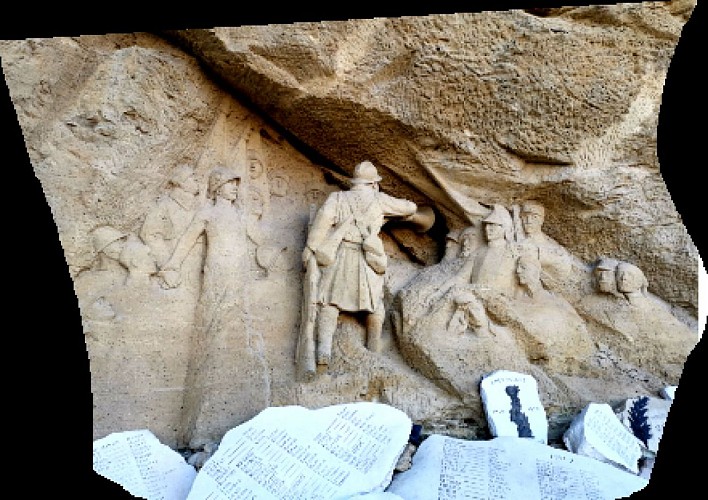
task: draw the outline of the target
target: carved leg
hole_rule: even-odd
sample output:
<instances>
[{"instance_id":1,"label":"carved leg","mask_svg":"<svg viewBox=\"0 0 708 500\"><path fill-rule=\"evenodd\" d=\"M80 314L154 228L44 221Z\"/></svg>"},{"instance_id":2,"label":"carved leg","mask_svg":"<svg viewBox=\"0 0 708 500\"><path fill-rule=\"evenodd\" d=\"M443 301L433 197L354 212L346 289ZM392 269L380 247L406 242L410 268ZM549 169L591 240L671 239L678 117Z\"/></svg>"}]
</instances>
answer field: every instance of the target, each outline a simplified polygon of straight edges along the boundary
<instances>
[{"instance_id":1,"label":"carved leg","mask_svg":"<svg viewBox=\"0 0 708 500\"><path fill-rule=\"evenodd\" d=\"M328 365L331 357L332 343L333 337L337 326L337 322L339 311L336 307L327 305L328 306L322 306L319 313L318 328L317 337L318 335L317 350L317 364L322 365Z\"/></svg>"},{"instance_id":2,"label":"carved leg","mask_svg":"<svg viewBox=\"0 0 708 500\"><path fill-rule=\"evenodd\" d=\"M366 319L367 341L367 347L370 351L378 353L381 351L381 338L385 314L383 305L381 305L372 313L368 314Z\"/></svg>"}]
</instances>

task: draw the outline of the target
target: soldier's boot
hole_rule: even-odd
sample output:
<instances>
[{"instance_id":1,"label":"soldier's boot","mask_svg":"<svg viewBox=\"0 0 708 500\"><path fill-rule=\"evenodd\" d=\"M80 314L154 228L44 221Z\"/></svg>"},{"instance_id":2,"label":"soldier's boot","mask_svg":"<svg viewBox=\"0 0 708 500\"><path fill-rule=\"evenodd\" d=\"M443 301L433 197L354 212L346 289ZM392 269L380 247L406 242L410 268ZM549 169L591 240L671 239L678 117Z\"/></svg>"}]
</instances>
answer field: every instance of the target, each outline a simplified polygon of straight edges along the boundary
<instances>
[{"instance_id":1,"label":"soldier's boot","mask_svg":"<svg viewBox=\"0 0 708 500\"><path fill-rule=\"evenodd\" d=\"M367 337L367 347L370 351L378 353L380 352L382 347L381 343L381 339L384 320L384 312L382 309L367 315L366 323Z\"/></svg>"},{"instance_id":2,"label":"soldier's boot","mask_svg":"<svg viewBox=\"0 0 708 500\"><path fill-rule=\"evenodd\" d=\"M322 306L319 312L318 329L317 356L317 365L328 365L331 359L332 343L334 334L336 330L339 311L335 306Z\"/></svg>"}]
</instances>

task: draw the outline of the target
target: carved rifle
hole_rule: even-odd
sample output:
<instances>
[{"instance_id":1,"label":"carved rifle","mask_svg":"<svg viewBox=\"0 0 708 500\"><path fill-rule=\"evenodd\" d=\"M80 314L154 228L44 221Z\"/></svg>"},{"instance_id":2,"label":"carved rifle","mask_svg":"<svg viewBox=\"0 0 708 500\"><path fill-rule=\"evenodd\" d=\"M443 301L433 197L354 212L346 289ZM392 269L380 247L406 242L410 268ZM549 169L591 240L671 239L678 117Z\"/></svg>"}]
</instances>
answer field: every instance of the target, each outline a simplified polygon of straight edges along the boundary
<instances>
[{"instance_id":1,"label":"carved rifle","mask_svg":"<svg viewBox=\"0 0 708 500\"><path fill-rule=\"evenodd\" d=\"M302 305L300 331L296 351L296 361L299 378L310 381L316 374L316 365L315 354L316 348L314 334L317 316L317 294L320 272L313 252L307 261L303 283L303 301ZM312 204L310 208L310 214L308 228L308 232L312 225L316 211L316 205Z\"/></svg>"},{"instance_id":2,"label":"carved rifle","mask_svg":"<svg viewBox=\"0 0 708 500\"><path fill-rule=\"evenodd\" d=\"M300 331L296 349L296 361L299 377L303 380L308 381L313 379L316 373L316 354L315 331L317 317L318 303L317 295L321 271L320 273L316 255L324 256L324 254L329 254L327 260L334 260L338 248L346 231L353 220L353 216L349 216L346 220L337 225L330 233L326 240L326 245L330 249L324 250L324 245L320 245L310 256L306 264L305 274L303 282L303 301L301 315ZM310 217L308 227L308 233L315 219L317 206L313 204L310 208Z\"/></svg>"}]
</instances>

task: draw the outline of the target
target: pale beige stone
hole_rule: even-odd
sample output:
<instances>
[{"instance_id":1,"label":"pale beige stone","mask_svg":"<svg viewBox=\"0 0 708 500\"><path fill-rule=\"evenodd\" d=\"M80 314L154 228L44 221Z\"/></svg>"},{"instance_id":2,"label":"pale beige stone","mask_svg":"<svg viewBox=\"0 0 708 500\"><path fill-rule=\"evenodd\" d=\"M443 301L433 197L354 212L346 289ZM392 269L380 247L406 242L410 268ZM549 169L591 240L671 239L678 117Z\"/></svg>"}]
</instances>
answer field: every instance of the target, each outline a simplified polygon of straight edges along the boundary
<instances>
[{"instance_id":1,"label":"pale beige stone","mask_svg":"<svg viewBox=\"0 0 708 500\"><path fill-rule=\"evenodd\" d=\"M663 83L675 44L692 7L690 2L654 3L311 23L188 30L157 35L141 33L0 42L3 70L33 167L52 210L78 301L92 372L95 439L116 431L149 427L167 445L209 448L222 434L268 406L299 404L310 407L361 400L391 403L428 428L469 437L485 434L477 383L485 371L508 369L534 375L552 425L586 404L626 398L627 394L652 393L676 383L685 357L697 340L697 251L685 229L662 180L656 155L656 127ZM436 224L419 233L411 222L391 221L378 233L388 262L379 293L385 314L376 348L368 350L363 318L347 315L337 320L329 362L309 383L297 379L298 339L308 319L302 308L308 293L302 261L312 209L346 188L355 166L366 160L377 166L382 193L433 209ZM647 291L596 287L594 264L602 257L633 264L646 272ZM238 197L221 208L209 195L209 176L220 165L240 177ZM509 215L499 265L482 265L491 254L486 232L492 210ZM591 306L610 302L609 317ZM222 79L216 84L203 65Z\"/></svg>"},{"instance_id":2,"label":"pale beige stone","mask_svg":"<svg viewBox=\"0 0 708 500\"><path fill-rule=\"evenodd\" d=\"M383 225L391 218L410 219L419 210L415 203L379 192L379 183L382 179L371 162L365 161L355 167L351 190L332 193L318 210L308 230L308 236L302 258L305 267L318 266L317 270L307 270L306 281L316 274L315 282L305 284L315 297L305 296L306 307L302 312L309 316L310 312L306 308L316 308L316 329L314 334L316 347L316 364L326 366L331 359L332 341L337 325L338 318L341 313L364 313L367 336L366 341L367 348L374 352L381 351L381 337L385 315L383 288L388 258L379 235ZM304 348L298 354L305 365L303 369L311 373L315 372L315 352L307 352ZM311 350L314 346L312 341L303 339L301 345Z\"/></svg>"},{"instance_id":3,"label":"pale beige stone","mask_svg":"<svg viewBox=\"0 0 708 500\"><path fill-rule=\"evenodd\" d=\"M349 174L354 165L365 158L384 168L382 190L418 202L433 198L455 228L463 227L481 211L478 203L498 202L510 206L517 201L538 197L547 208L547 233L584 261L592 261L609 250L622 260L637 255L639 267L652 267L651 287L666 300L696 312L696 252L662 180L656 153L656 128L664 78L692 2L646 3L552 9L540 15L521 10L441 15L189 30L169 33L296 136ZM355 145L349 138L354 134L361 138Z\"/></svg>"}]
</instances>

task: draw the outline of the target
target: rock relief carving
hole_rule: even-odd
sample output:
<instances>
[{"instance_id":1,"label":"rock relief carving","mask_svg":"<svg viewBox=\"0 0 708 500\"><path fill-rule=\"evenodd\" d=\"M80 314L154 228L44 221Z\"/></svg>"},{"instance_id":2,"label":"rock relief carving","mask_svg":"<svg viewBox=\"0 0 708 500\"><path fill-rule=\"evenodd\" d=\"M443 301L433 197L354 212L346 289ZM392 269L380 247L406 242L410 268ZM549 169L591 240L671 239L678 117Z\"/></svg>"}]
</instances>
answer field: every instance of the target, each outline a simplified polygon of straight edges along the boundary
<instances>
[{"instance_id":1,"label":"rock relief carving","mask_svg":"<svg viewBox=\"0 0 708 500\"><path fill-rule=\"evenodd\" d=\"M262 177L265 171L263 163L257 150L252 149L248 151L248 175L250 180L254 181Z\"/></svg>"},{"instance_id":2,"label":"rock relief carving","mask_svg":"<svg viewBox=\"0 0 708 500\"><path fill-rule=\"evenodd\" d=\"M518 253L517 248L514 243L513 226L513 220L508 210L500 205L494 205L490 214L482 219L482 226L485 242L467 257L464 265L458 273L457 281L476 285L481 290L493 290L503 293L512 294L517 289L515 264Z\"/></svg>"},{"instance_id":3,"label":"rock relief carving","mask_svg":"<svg viewBox=\"0 0 708 500\"><path fill-rule=\"evenodd\" d=\"M105 296L116 286L124 283L128 273L126 266L121 262L120 258L128 238L128 234L111 226L105 225L95 228L91 233L93 249L96 254L92 267L81 272L74 279L75 290L84 322L84 331L88 331L88 322L94 320L107 320L115 317L115 310Z\"/></svg>"},{"instance_id":4,"label":"rock relief carving","mask_svg":"<svg viewBox=\"0 0 708 500\"><path fill-rule=\"evenodd\" d=\"M240 175L228 168L220 165L211 171L208 182L207 202L197 213L177 243L172 254L159 273L167 287L179 286L181 279L181 264L201 235L206 239L206 252L202 271L203 275L202 290L196 312L193 346L186 382L183 429L187 433L184 439L193 448L198 448L215 440L237 421L248 419L267 406L268 378L264 356L262 339L245 322L245 305L247 290L243 269L247 264L247 226L246 217L239 201ZM224 377L234 381L233 391L238 392L247 385L251 396L240 408L220 411L232 406L232 396L227 390L210 390L210 381Z\"/></svg>"},{"instance_id":5,"label":"rock relief carving","mask_svg":"<svg viewBox=\"0 0 708 500\"><path fill-rule=\"evenodd\" d=\"M193 167L183 164L177 166L168 179L165 191L159 195L152 207L148 210L138 234L143 242L148 245L156 261L158 268L164 266L173 253L180 237L184 234L203 202L200 196L201 189ZM201 235L188 252L181 264L181 286L178 292L187 297L193 297L192 301L196 300L201 284L201 273L205 242Z\"/></svg>"},{"instance_id":6,"label":"rock relief carving","mask_svg":"<svg viewBox=\"0 0 708 500\"><path fill-rule=\"evenodd\" d=\"M274 196L282 197L287 196L288 192L289 184L287 178L281 175L273 175L270 179L270 193Z\"/></svg>"},{"instance_id":7,"label":"rock relief carving","mask_svg":"<svg viewBox=\"0 0 708 500\"><path fill-rule=\"evenodd\" d=\"M307 191L305 195L306 200L309 205L314 205L318 206L323 203L326 196L325 192L320 189L314 188Z\"/></svg>"},{"instance_id":8,"label":"rock relief carving","mask_svg":"<svg viewBox=\"0 0 708 500\"><path fill-rule=\"evenodd\" d=\"M573 265L575 259L566 249L544 233L542 228L545 220L545 208L540 202L529 200L522 203L519 208L519 215L521 231L517 231L517 238L519 242L520 252L532 252L536 254L541 265L541 279L545 288L560 292L568 290L568 285L577 280L582 273L574 272Z\"/></svg>"},{"instance_id":9,"label":"rock relief carving","mask_svg":"<svg viewBox=\"0 0 708 500\"><path fill-rule=\"evenodd\" d=\"M175 430L179 425L182 394L177 388L182 386L186 369L180 356L182 349L182 339L188 328L189 314L185 315L183 302L161 288L156 276L157 264L150 248L135 234L125 232L109 226L99 226L92 231L94 248L97 254L95 267L80 274L75 282L83 319L87 350L93 367L102 367L92 373L94 405L94 436L98 438L111 432L145 425L145 418L159 408L161 419L151 425L166 443L175 443ZM171 339L171 351L167 352L150 346L155 337ZM126 360L130 360L130 369L126 370Z\"/></svg>"},{"instance_id":10,"label":"rock relief carving","mask_svg":"<svg viewBox=\"0 0 708 500\"><path fill-rule=\"evenodd\" d=\"M193 169L187 165L179 165L169 178L166 192L159 197L154 206L146 215L139 236L149 246L159 266L163 266L172 254L179 238L185 231L196 213L198 206L199 185Z\"/></svg>"},{"instance_id":11,"label":"rock relief carving","mask_svg":"<svg viewBox=\"0 0 708 500\"><path fill-rule=\"evenodd\" d=\"M251 185L248 189L248 214L247 235L252 248L249 249L251 263L255 268L255 272L257 279L267 278L276 274L282 274L291 269L287 253L289 246L280 244L273 236L268 234L267 228L263 228L263 219L266 209L266 202L262 191Z\"/></svg>"},{"instance_id":12,"label":"rock relief carving","mask_svg":"<svg viewBox=\"0 0 708 500\"><path fill-rule=\"evenodd\" d=\"M158 265L150 247L147 245L136 236L131 234L129 235L119 258L120 263L129 271L125 281L126 286L134 288L146 288L155 284L153 277L158 273Z\"/></svg>"},{"instance_id":13,"label":"rock relief carving","mask_svg":"<svg viewBox=\"0 0 708 500\"><path fill-rule=\"evenodd\" d=\"M207 197L211 200L203 206L190 221L178 239L170 256L165 263L160 266L160 275L168 288L179 286L181 279L182 263L200 237L205 237L208 246L204 266L204 281L212 286L204 286L204 293L213 293L221 295L216 289L231 290L227 282L219 278L218 272L234 272L233 266L226 265L227 262L238 265L244 263L242 259L245 248L238 235L246 235L246 224L242 208L237 204L240 181L240 176L225 167L217 167L210 173Z\"/></svg>"},{"instance_id":14,"label":"rock relief carving","mask_svg":"<svg viewBox=\"0 0 708 500\"><path fill-rule=\"evenodd\" d=\"M446 234L445 241L445 248L443 256L439 263L422 269L393 298L393 307L391 313L394 331L401 332L409 330L419 318L428 313L432 304L445 294L456 278L459 270L476 249L483 245L483 236L481 226L478 222L469 226L462 230L453 230Z\"/></svg>"},{"instance_id":15,"label":"rock relief carving","mask_svg":"<svg viewBox=\"0 0 708 500\"><path fill-rule=\"evenodd\" d=\"M124 330L139 331L149 340L151 334L165 336L162 326L166 325L178 336L172 346L180 359L172 361L175 374L179 372L186 381L168 385L185 386L183 391L171 393L185 401L173 402L170 407L184 408L180 423L169 423L172 429L182 428L178 442L198 447L218 439L220 431L249 418L268 405L269 386L262 334L248 325L247 268L258 265L266 275L287 271L282 246L272 245L260 226L266 209L261 189L251 184L243 194L240 175L226 167L215 167L207 178L206 201L199 196L201 191L194 169L187 165L179 165L171 174L162 193L146 214L137 236L106 226L98 227L93 234L96 263L75 280L87 332L96 332L100 341L91 344L96 359L110 355L101 351L103 343L124 335ZM238 391L259 393L241 408L219 413L218 407L230 406ZM219 374L236 380L231 395L210 389L210 384ZM115 353L129 348L113 346ZM107 419L99 413L97 422ZM240 360L235 364L232 355Z\"/></svg>"},{"instance_id":16,"label":"rock relief carving","mask_svg":"<svg viewBox=\"0 0 708 500\"><path fill-rule=\"evenodd\" d=\"M584 296L578 304L578 309L584 316L601 325L614 331L622 337L624 341L633 342L636 336L636 326L623 313L625 297L618 291L616 275L619 260L608 258L601 258L594 264L592 274L593 278L594 292Z\"/></svg>"},{"instance_id":17,"label":"rock relief carving","mask_svg":"<svg viewBox=\"0 0 708 500\"><path fill-rule=\"evenodd\" d=\"M451 231L447 236L445 254L438 264L423 269L402 288L393 300L392 323L400 351L409 363L439 385L468 401L477 388L471 379L499 366L514 366L515 370L530 371L535 365L557 375L597 376L601 372L595 359L605 355L600 348L608 335L592 325L599 325L614 332L616 355L623 358L628 372L640 373L634 366L651 370L649 363L674 365L680 368L698 338L661 303L648 295L646 278L636 266L613 259L601 259L594 268L583 263L542 231L545 210L539 202L527 201L508 210L500 205L492 205L488 213L462 230ZM664 375L671 381L678 375L669 368ZM594 282L595 292L583 297L583 291L592 289Z\"/></svg>"},{"instance_id":18,"label":"rock relief carving","mask_svg":"<svg viewBox=\"0 0 708 500\"><path fill-rule=\"evenodd\" d=\"M393 197L379 191L380 177L376 167L371 162L365 161L355 167L350 190L332 192L323 204L313 215L302 256L302 260L306 270L302 327L296 357L301 376L309 379L315 374L316 366L328 366L332 353L332 342L340 314L362 313L365 318L367 349L379 353L381 336L385 317L383 292L384 280L388 259L379 234L384 224L392 218L414 221L421 212L414 202ZM426 230L433 224L430 218L425 225ZM429 218L433 212L425 212Z\"/></svg>"},{"instance_id":19,"label":"rock relief carving","mask_svg":"<svg viewBox=\"0 0 708 500\"><path fill-rule=\"evenodd\" d=\"M488 214L447 235L444 255L438 264L424 268L394 297L392 314L398 349L415 369L468 405L474 405L479 373L503 366L513 370L531 372L535 364L561 372L571 372L569 358L592 351L592 342L584 323L594 319L579 315L563 294L564 284L573 272L574 257L539 229L543 221L543 207L537 203L520 204L516 225L511 211L500 205L490 206ZM239 175L217 167L209 178L208 202L199 208L198 189L190 191L177 183L193 174L188 168L178 168L152 211L147 214L140 232L144 244L129 234L113 230L114 240L97 248L97 269L112 270L112 286L145 287L155 283L156 269L166 292L185 288L188 256L203 246L204 256L197 251L197 273L204 280L195 315L196 325L185 394L187 441L196 448L218 437L214 429L248 417L220 416L208 409L230 400L209 392L209 381L234 361L213 356L217 346L229 344L227 332L248 348L246 355L234 349L242 366L226 368L253 394L264 394L264 399L241 411L253 414L267 404L267 366L263 356L262 338L249 329L244 318L244 296L236 291L246 286L241 272L249 265L248 246L256 248L252 257L267 276L283 270L284 247L269 243L268 227L261 227L266 209L261 189L253 184L239 187ZM304 304L313 305L311 343L298 342L297 365L310 377L332 357L332 339L342 312L365 321L368 351L378 352L384 316L382 287L387 264L378 236L388 217L413 221L420 207L400 198L381 216L362 211L358 218L367 231L361 232L354 209L347 215L347 192L378 199L379 191L355 180L367 178L360 168L355 172L351 190L332 193L318 210L314 210L303 260L317 263L307 267ZM623 271L621 287L617 261L596 267L597 293L604 301L617 301L618 314L606 325L627 338L642 338L640 322L631 312L647 306L646 280L632 279L637 273L628 268ZM361 281L335 278L350 275L347 269L353 259L364 277ZM366 302L368 307L345 305L333 298L338 294ZM115 312L114 304L103 297L101 314L111 319ZM365 249L381 250L379 273L371 252L367 262ZM303 195L310 201L322 200L323 191L313 189ZM676 353L690 352L691 342L672 345ZM336 290L338 285L356 283L356 290ZM356 243L357 252L344 252L346 243ZM327 266L327 244L339 246L329 252L331 263ZM379 178L374 166L369 180ZM358 260L344 257L345 253L354 253ZM677 367L686 359L677 354ZM606 308L598 323L608 316ZM230 275L231 286L223 285Z\"/></svg>"},{"instance_id":20,"label":"rock relief carving","mask_svg":"<svg viewBox=\"0 0 708 500\"><path fill-rule=\"evenodd\" d=\"M567 373L572 372L571 368L589 356L593 350L592 340L583 320L573 307L564 297L545 288L542 279L542 262L538 252L521 252L516 262L516 272L519 287L511 300L507 302L498 301L491 306L498 318L504 317L504 324L515 325L521 334L517 337L523 346L528 359L533 363L542 365L558 373Z\"/></svg>"},{"instance_id":21,"label":"rock relief carving","mask_svg":"<svg viewBox=\"0 0 708 500\"><path fill-rule=\"evenodd\" d=\"M644 369L651 369L656 366L665 366L664 376L672 383L677 384L687 357L700 338L698 334L674 316L666 305L648 292L648 283L644 272L634 264L620 260L603 258L595 262L594 273L596 280L596 291L584 297L578 305L578 310L593 330L608 332L603 338L609 339L615 349L626 361Z\"/></svg>"},{"instance_id":22,"label":"rock relief carving","mask_svg":"<svg viewBox=\"0 0 708 500\"><path fill-rule=\"evenodd\" d=\"M292 263L293 259L288 251L291 245L283 244L279 234L273 234L273 228L264 220L271 209L271 196L274 195L269 172L266 164L259 135L254 133L250 139L251 144L246 153L247 176L242 187L247 215L247 233L249 244L249 267L254 278L258 280L271 278L277 275L281 276L293 267Z\"/></svg>"}]
</instances>

